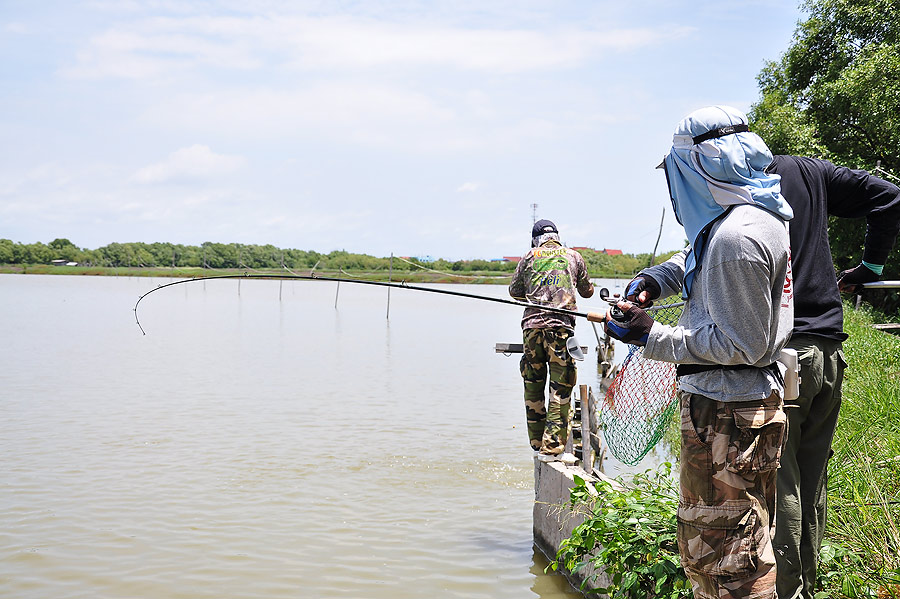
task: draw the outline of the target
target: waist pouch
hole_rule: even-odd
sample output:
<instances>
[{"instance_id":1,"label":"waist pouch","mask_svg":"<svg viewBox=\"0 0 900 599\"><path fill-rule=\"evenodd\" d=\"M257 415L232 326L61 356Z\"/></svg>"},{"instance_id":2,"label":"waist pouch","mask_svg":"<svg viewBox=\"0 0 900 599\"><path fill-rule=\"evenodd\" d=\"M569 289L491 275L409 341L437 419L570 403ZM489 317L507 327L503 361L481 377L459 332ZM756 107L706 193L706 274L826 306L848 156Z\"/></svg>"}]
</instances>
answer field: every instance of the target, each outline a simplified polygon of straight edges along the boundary
<instances>
[{"instance_id":1,"label":"waist pouch","mask_svg":"<svg viewBox=\"0 0 900 599\"><path fill-rule=\"evenodd\" d=\"M760 368L770 369L784 388L783 399L788 402L799 397L800 371L797 353L794 349L785 348L781 352L777 361L769 365ZM710 365L678 364L676 368L676 377L716 370L740 370L758 367L746 364L730 365ZM786 370L783 376L779 364L783 365Z\"/></svg>"}]
</instances>

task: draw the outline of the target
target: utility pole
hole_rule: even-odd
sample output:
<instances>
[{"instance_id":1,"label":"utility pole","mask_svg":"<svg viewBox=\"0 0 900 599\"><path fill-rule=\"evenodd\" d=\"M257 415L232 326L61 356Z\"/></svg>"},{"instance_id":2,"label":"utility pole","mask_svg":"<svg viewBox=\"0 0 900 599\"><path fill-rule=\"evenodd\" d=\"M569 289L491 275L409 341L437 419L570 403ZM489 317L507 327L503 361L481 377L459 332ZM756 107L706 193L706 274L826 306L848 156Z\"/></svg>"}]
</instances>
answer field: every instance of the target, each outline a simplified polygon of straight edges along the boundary
<instances>
[{"instance_id":1,"label":"utility pole","mask_svg":"<svg viewBox=\"0 0 900 599\"><path fill-rule=\"evenodd\" d=\"M535 203L530 204L530 205L532 209L532 217L533 225L537 220L537 215L536 217L538 205L539 204Z\"/></svg>"},{"instance_id":2,"label":"utility pole","mask_svg":"<svg viewBox=\"0 0 900 599\"><path fill-rule=\"evenodd\" d=\"M653 263L661 236L663 230L663 226L665 213L665 208L664 206L662 213L658 236L652 252L650 258L649 262L648 267L653 266Z\"/></svg>"}]
</instances>

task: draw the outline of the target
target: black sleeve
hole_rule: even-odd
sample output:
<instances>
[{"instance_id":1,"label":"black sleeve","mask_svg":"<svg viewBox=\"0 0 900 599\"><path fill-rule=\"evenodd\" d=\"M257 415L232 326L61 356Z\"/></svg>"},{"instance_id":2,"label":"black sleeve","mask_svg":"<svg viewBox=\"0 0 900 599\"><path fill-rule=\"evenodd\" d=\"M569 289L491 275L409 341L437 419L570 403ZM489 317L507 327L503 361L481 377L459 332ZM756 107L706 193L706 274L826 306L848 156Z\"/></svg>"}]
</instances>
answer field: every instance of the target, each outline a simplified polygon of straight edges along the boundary
<instances>
[{"instance_id":1,"label":"black sleeve","mask_svg":"<svg viewBox=\"0 0 900 599\"><path fill-rule=\"evenodd\" d=\"M828 212L834 216L848 218L866 217L867 226L863 259L867 263L884 265L900 229L900 190L896 185L872 175L865 171L840 167L823 161L825 169L830 167L831 172L827 179Z\"/></svg>"}]
</instances>

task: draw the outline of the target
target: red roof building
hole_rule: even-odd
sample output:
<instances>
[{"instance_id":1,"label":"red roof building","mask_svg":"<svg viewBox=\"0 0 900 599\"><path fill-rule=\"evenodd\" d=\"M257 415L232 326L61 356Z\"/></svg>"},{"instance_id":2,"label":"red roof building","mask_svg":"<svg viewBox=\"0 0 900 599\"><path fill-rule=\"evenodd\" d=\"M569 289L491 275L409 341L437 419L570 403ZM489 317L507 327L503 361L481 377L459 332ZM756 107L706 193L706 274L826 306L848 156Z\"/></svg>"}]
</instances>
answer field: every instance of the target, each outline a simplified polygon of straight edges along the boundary
<instances>
[{"instance_id":1,"label":"red roof building","mask_svg":"<svg viewBox=\"0 0 900 599\"><path fill-rule=\"evenodd\" d=\"M604 249L603 252L610 256L621 255L624 253L621 250L617 249Z\"/></svg>"}]
</instances>

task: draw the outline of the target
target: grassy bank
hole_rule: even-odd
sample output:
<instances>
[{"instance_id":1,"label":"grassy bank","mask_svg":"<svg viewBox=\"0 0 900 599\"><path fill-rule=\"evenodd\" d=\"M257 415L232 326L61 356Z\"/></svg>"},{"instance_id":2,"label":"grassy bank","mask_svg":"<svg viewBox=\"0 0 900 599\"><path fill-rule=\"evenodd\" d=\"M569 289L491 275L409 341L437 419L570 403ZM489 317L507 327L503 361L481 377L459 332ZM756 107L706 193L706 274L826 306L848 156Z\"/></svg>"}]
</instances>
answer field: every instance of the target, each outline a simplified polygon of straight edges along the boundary
<instances>
[{"instance_id":1,"label":"grassy bank","mask_svg":"<svg viewBox=\"0 0 900 599\"><path fill-rule=\"evenodd\" d=\"M844 570L833 582L843 581L844 589L832 587L830 592L853 596L900 597L900 581L897 577L900 569L900 337L875 330L870 325L884 318L866 309L854 310L845 305L845 330L850 336L843 346L849 367L845 375L841 412L833 446L834 454L829 463L829 508L826 539L863 558L855 563L847 558L835 560L831 567Z\"/></svg>"},{"instance_id":2,"label":"grassy bank","mask_svg":"<svg viewBox=\"0 0 900 599\"><path fill-rule=\"evenodd\" d=\"M358 278L375 281L389 281L415 283L456 283L479 284L509 284L511 276L494 272L472 271L463 271L451 273L442 273L426 270L394 270L392 273L386 270L299 270L292 271L273 269L218 269L183 267L113 267L91 266L55 266L43 264L33 265L0 265L0 274L33 274L87 276L126 276L166 278L196 278L219 275L252 274L281 275L289 276L293 273L300 275L314 274L321 277Z\"/></svg>"}]
</instances>

